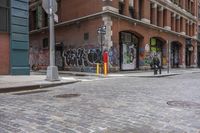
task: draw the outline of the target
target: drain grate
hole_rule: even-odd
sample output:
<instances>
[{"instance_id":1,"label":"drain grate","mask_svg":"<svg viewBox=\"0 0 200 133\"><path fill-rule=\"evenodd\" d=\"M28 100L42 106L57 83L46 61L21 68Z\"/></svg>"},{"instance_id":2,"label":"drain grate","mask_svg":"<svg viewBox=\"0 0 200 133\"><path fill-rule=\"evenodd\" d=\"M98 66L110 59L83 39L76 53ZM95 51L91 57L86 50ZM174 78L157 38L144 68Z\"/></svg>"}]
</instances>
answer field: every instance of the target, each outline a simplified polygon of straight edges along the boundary
<instances>
[{"instance_id":1,"label":"drain grate","mask_svg":"<svg viewBox=\"0 0 200 133\"><path fill-rule=\"evenodd\" d=\"M81 95L79 94L60 94L62 95L57 95L53 97L60 98L68 98L79 97Z\"/></svg>"},{"instance_id":2,"label":"drain grate","mask_svg":"<svg viewBox=\"0 0 200 133\"><path fill-rule=\"evenodd\" d=\"M31 91L18 93L14 93L13 95L24 95L33 94L47 92L51 90L40 90L38 91Z\"/></svg>"},{"instance_id":3,"label":"drain grate","mask_svg":"<svg viewBox=\"0 0 200 133\"><path fill-rule=\"evenodd\" d=\"M167 104L174 107L185 108L200 108L200 104L198 103L187 101L168 101Z\"/></svg>"}]
</instances>

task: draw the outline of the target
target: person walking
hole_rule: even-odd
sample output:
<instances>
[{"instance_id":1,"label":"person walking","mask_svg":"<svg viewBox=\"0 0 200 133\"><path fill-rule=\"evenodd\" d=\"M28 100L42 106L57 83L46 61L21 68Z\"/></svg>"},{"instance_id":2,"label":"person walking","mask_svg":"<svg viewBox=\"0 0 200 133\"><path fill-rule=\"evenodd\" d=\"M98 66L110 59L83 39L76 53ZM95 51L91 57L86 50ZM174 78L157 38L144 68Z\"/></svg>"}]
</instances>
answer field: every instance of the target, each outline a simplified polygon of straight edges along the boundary
<instances>
[{"instance_id":1,"label":"person walking","mask_svg":"<svg viewBox=\"0 0 200 133\"><path fill-rule=\"evenodd\" d=\"M155 54L153 58L154 74L155 75L156 75L158 70L159 70L159 74L161 74L160 60L159 59L157 55Z\"/></svg>"}]
</instances>

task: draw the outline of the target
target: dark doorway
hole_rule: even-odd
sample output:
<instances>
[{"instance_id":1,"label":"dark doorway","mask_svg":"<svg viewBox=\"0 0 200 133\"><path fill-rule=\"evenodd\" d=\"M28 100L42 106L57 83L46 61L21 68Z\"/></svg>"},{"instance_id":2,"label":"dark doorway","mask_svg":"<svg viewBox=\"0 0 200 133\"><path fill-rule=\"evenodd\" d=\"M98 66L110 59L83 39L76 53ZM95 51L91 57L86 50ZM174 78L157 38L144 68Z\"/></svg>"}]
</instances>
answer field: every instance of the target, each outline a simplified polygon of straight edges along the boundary
<instances>
[{"instance_id":1,"label":"dark doorway","mask_svg":"<svg viewBox=\"0 0 200 133\"><path fill-rule=\"evenodd\" d=\"M193 47L191 44L190 46L186 46L186 50L185 57L186 67L190 67L191 65L191 57L193 49Z\"/></svg>"},{"instance_id":2,"label":"dark doorway","mask_svg":"<svg viewBox=\"0 0 200 133\"><path fill-rule=\"evenodd\" d=\"M196 47L198 48L197 53L197 60L198 60L197 64L200 69L200 46Z\"/></svg>"},{"instance_id":3,"label":"dark doorway","mask_svg":"<svg viewBox=\"0 0 200 133\"><path fill-rule=\"evenodd\" d=\"M120 32L120 69L123 70L134 70L139 68L139 38L135 35L133 33L125 32Z\"/></svg>"},{"instance_id":4,"label":"dark doorway","mask_svg":"<svg viewBox=\"0 0 200 133\"><path fill-rule=\"evenodd\" d=\"M172 42L171 45L171 66L174 68L178 68L179 67L180 57L179 59L180 51L180 47L179 43L175 42Z\"/></svg>"},{"instance_id":5,"label":"dark doorway","mask_svg":"<svg viewBox=\"0 0 200 133\"><path fill-rule=\"evenodd\" d=\"M64 61L62 56L63 50L63 44L62 43L58 43L57 45L56 43L55 50L55 64L58 68L58 70L64 70Z\"/></svg>"}]
</instances>

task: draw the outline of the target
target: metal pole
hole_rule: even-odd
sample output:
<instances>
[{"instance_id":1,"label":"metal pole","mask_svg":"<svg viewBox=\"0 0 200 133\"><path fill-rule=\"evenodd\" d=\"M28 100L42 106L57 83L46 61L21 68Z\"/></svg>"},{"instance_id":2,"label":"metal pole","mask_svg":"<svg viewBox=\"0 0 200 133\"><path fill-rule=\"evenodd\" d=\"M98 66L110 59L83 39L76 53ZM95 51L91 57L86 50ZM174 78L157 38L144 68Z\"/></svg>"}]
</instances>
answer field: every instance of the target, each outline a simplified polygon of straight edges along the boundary
<instances>
[{"instance_id":1,"label":"metal pole","mask_svg":"<svg viewBox=\"0 0 200 133\"><path fill-rule=\"evenodd\" d=\"M50 2L49 5L49 29L50 39L49 37L50 43L50 66L48 66L47 71L47 75L46 79L50 81L54 81L59 80L58 69L56 65L55 67L55 40L54 25L54 18L53 20L54 15L52 7L53 7L53 1L51 0L48 1Z\"/></svg>"},{"instance_id":2,"label":"metal pole","mask_svg":"<svg viewBox=\"0 0 200 133\"><path fill-rule=\"evenodd\" d=\"M55 41L54 26L54 22L52 8L52 0L50 0L50 13L49 22L49 26L50 40L50 66L55 66Z\"/></svg>"},{"instance_id":3,"label":"metal pole","mask_svg":"<svg viewBox=\"0 0 200 133\"><path fill-rule=\"evenodd\" d=\"M102 31L102 26L101 29L101 34L100 32L101 40L101 73L103 73L103 44L102 43L103 41L102 34L103 36Z\"/></svg>"}]
</instances>

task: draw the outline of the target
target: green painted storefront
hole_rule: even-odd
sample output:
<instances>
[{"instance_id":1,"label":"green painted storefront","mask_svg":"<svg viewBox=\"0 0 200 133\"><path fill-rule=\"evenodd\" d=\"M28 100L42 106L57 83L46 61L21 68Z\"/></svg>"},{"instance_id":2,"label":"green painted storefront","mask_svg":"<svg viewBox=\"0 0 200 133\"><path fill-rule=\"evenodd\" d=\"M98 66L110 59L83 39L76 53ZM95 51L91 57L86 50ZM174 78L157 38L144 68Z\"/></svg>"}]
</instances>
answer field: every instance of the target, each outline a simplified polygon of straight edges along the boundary
<instances>
[{"instance_id":1,"label":"green painted storefront","mask_svg":"<svg viewBox=\"0 0 200 133\"><path fill-rule=\"evenodd\" d=\"M13 75L28 75L30 74L29 61L29 53L28 55L29 49L29 4L28 0L10 0L10 44L10 74Z\"/></svg>"}]
</instances>

